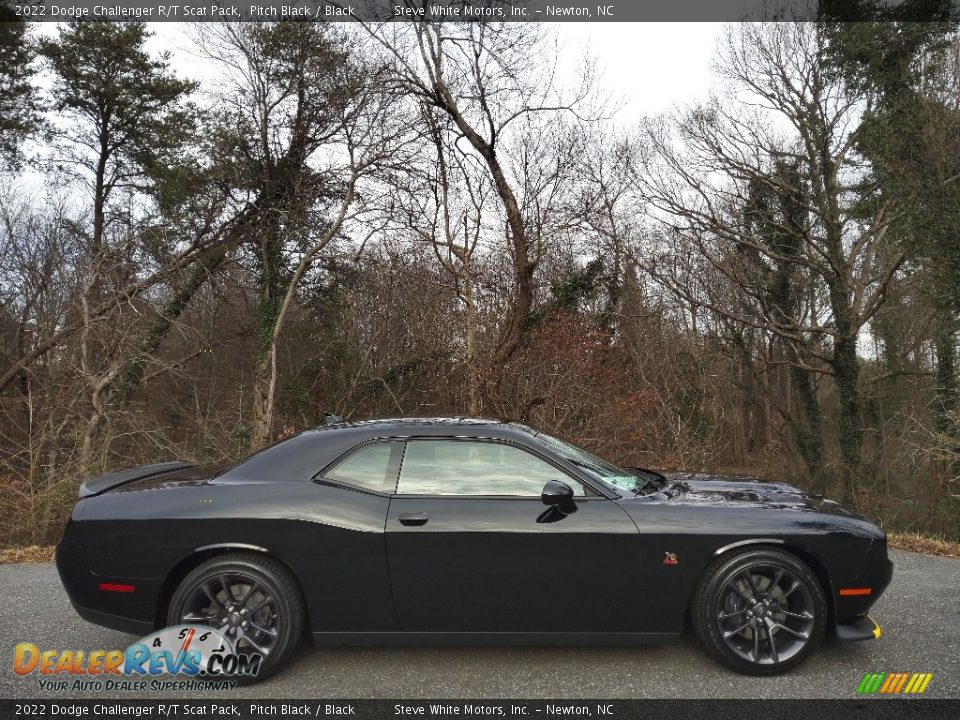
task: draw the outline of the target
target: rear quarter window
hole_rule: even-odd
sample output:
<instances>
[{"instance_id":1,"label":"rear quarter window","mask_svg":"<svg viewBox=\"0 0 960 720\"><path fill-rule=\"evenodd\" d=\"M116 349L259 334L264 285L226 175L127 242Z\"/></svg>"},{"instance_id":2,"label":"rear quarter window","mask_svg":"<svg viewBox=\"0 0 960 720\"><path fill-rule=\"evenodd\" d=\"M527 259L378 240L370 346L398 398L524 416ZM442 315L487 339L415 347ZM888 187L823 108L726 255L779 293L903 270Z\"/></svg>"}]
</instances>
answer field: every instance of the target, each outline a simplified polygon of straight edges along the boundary
<instances>
[{"instance_id":1,"label":"rear quarter window","mask_svg":"<svg viewBox=\"0 0 960 720\"><path fill-rule=\"evenodd\" d=\"M391 456L395 444L384 442L370 444L360 447L345 457L324 473L324 477L337 482L380 493L393 494L396 484L396 469L391 463Z\"/></svg>"}]
</instances>

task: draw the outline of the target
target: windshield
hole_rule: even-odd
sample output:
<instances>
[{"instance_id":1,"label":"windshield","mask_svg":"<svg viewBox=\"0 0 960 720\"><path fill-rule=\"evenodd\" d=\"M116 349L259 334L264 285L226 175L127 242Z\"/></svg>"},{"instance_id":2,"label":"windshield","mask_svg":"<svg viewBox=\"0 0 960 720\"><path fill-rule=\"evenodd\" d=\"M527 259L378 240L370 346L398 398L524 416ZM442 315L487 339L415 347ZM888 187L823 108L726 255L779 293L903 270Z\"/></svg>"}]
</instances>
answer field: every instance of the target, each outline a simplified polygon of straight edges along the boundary
<instances>
[{"instance_id":1,"label":"windshield","mask_svg":"<svg viewBox=\"0 0 960 720\"><path fill-rule=\"evenodd\" d=\"M576 465L585 471L592 477L604 484L612 487L617 490L639 493L645 482L632 472L608 462L579 447L543 433L537 433L538 439L566 460Z\"/></svg>"}]
</instances>

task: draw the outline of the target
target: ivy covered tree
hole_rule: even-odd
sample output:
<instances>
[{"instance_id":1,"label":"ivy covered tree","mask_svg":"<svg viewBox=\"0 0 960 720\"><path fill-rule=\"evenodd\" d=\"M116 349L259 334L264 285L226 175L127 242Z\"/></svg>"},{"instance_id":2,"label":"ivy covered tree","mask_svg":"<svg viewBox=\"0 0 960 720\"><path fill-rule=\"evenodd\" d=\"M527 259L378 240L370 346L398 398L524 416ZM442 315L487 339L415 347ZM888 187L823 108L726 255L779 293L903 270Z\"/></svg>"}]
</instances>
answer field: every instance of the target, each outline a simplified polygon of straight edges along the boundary
<instances>
[{"instance_id":1,"label":"ivy covered tree","mask_svg":"<svg viewBox=\"0 0 960 720\"><path fill-rule=\"evenodd\" d=\"M353 54L347 36L328 23L280 23L207 26L202 31L207 52L226 70L220 109L214 121L211 161L244 209L244 219L232 234L257 283L253 320L257 343L249 439L251 449L259 449L271 440L278 386L278 341L301 283L318 256L340 232L342 224L352 216L358 180L387 157L398 133L385 116L392 99L380 92L370 69Z\"/></svg>"},{"instance_id":2,"label":"ivy covered tree","mask_svg":"<svg viewBox=\"0 0 960 720\"><path fill-rule=\"evenodd\" d=\"M936 396L934 408L939 431L950 431L957 408L957 334L960 327L960 113L960 97L955 93L960 74L957 62L958 23L951 18L951 0L915 0L892 7L878 6L870 2L822 3L821 17L829 42L825 56L827 65L867 92L872 100L862 118L857 148L870 162L884 194L897 204L892 236L906 251L909 269L919 277L922 291L935 314L933 341L936 359ZM859 22L841 22L840 14L854 12Z\"/></svg>"},{"instance_id":3,"label":"ivy covered tree","mask_svg":"<svg viewBox=\"0 0 960 720\"><path fill-rule=\"evenodd\" d=\"M803 175L803 166L796 161L778 159L773 164L770 182L762 178L753 178L748 185L744 224L760 246L759 252L750 247L741 248L741 261L751 266L756 273L758 304L764 313L778 323L788 324L810 312L806 306L807 277L803 271L804 238L810 225L810 188ZM796 446L809 471L815 491L823 492L830 482L830 469L826 466L821 407L814 375L808 369L816 364L814 339L809 333L798 332L791 338L774 334L772 341L788 364L790 399L781 404L780 411Z\"/></svg>"}]
</instances>

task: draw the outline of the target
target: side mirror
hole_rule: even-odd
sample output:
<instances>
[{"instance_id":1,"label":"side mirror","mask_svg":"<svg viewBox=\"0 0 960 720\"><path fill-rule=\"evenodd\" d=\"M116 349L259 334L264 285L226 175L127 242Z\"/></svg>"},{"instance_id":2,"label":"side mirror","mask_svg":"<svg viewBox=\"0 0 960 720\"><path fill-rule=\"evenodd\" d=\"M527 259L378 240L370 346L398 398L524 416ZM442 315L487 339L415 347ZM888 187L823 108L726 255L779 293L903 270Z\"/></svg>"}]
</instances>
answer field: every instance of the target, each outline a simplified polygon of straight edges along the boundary
<instances>
[{"instance_id":1,"label":"side mirror","mask_svg":"<svg viewBox=\"0 0 960 720\"><path fill-rule=\"evenodd\" d=\"M548 481L543 488L541 497L544 504L555 507L565 514L570 514L576 510L576 506L573 501L574 495L572 488L563 481L556 480L554 481Z\"/></svg>"}]
</instances>

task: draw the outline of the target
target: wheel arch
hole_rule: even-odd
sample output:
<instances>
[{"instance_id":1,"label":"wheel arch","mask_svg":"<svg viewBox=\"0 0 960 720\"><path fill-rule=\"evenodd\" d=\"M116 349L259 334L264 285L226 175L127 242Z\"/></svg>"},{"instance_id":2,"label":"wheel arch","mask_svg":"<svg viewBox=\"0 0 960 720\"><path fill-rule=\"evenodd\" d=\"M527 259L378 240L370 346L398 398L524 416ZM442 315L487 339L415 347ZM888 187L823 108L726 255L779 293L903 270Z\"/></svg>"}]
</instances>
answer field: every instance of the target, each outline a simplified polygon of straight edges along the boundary
<instances>
[{"instance_id":1,"label":"wheel arch","mask_svg":"<svg viewBox=\"0 0 960 720\"><path fill-rule=\"evenodd\" d=\"M836 613L833 589L828 572L817 556L806 549L798 545L779 538L753 538L732 543L721 547L716 550L705 565L701 569L699 577L713 561L722 556L744 550L765 549L779 550L794 556L806 564L811 570L818 581L824 594L828 611L827 628L829 630L835 627ZM694 599L692 592L690 602Z\"/></svg>"},{"instance_id":2,"label":"wheel arch","mask_svg":"<svg viewBox=\"0 0 960 720\"><path fill-rule=\"evenodd\" d=\"M179 560L168 572L162 583L155 610L154 625L158 629L166 626L166 617L171 599L176 589L187 575L198 566L214 557L241 552L249 552L260 554L282 565L296 582L304 601L305 627L310 629L310 609L299 578L290 565L265 548L251 544L236 542L226 542L199 546Z\"/></svg>"},{"instance_id":3,"label":"wheel arch","mask_svg":"<svg viewBox=\"0 0 960 720\"><path fill-rule=\"evenodd\" d=\"M787 542L782 548L808 565L820 584L825 597L828 615L827 620L827 631L830 632L835 627L836 619L835 596L829 574L823 564L818 557L807 549Z\"/></svg>"},{"instance_id":4,"label":"wheel arch","mask_svg":"<svg viewBox=\"0 0 960 720\"><path fill-rule=\"evenodd\" d=\"M785 544L784 540L776 538L752 538L731 543L721 547L714 551L712 555L715 558L738 549L750 547L750 549L757 545L762 545L782 548Z\"/></svg>"}]
</instances>

